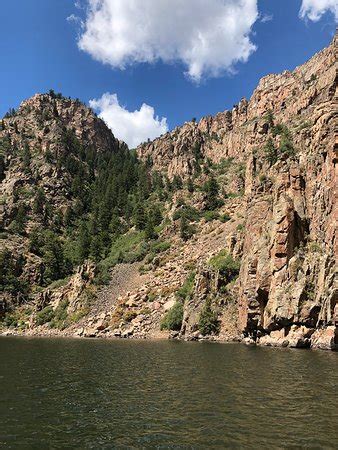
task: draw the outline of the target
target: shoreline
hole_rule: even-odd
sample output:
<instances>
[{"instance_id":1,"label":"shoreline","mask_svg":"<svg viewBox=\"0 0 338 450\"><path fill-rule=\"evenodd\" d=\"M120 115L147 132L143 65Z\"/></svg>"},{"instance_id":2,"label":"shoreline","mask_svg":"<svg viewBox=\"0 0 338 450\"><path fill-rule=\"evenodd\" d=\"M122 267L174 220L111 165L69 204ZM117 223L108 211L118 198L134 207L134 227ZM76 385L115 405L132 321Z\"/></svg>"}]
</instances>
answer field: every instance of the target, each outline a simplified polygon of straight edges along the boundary
<instances>
[{"instance_id":1,"label":"shoreline","mask_svg":"<svg viewBox=\"0 0 338 450\"><path fill-rule=\"evenodd\" d=\"M309 345L307 342L306 345L284 345L278 342L264 343L256 342L249 338L218 339L213 337L209 338L188 338L164 336L136 337L137 336L123 337L103 333L95 336L85 336L74 333L67 333L55 330L47 332L40 331L31 333L23 332L19 332L7 329L0 332L0 337L37 338L52 339L56 338L67 339L88 340L117 341L170 341L191 342L202 343L229 344L239 344L256 347L286 349L309 350L316 350L338 352L338 345L334 344L330 346L326 342L326 345Z\"/></svg>"}]
</instances>

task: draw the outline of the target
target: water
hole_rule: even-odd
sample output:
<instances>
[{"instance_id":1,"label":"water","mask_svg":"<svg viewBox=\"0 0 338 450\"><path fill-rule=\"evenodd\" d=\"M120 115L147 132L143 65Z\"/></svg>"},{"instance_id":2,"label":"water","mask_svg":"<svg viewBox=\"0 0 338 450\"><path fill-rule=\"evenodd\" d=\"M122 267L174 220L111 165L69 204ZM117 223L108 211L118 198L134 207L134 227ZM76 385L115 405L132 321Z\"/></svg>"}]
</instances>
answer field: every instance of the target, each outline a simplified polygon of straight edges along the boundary
<instances>
[{"instance_id":1,"label":"water","mask_svg":"<svg viewBox=\"0 0 338 450\"><path fill-rule=\"evenodd\" d=\"M217 344L151 341L112 341L0 337L0 413L0 448L37 449L184 448L260 448L337 448L338 436L337 398L338 366L338 354L328 352L247 347L239 344Z\"/></svg>"}]
</instances>

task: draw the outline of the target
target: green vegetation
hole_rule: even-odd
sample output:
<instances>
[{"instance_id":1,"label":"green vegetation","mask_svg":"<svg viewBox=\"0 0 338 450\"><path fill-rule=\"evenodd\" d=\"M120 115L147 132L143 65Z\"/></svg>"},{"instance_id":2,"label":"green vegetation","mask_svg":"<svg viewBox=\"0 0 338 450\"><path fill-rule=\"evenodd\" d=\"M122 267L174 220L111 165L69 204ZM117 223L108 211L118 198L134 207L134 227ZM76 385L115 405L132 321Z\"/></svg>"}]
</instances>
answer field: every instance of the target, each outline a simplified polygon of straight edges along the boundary
<instances>
[{"instance_id":1,"label":"green vegetation","mask_svg":"<svg viewBox=\"0 0 338 450\"><path fill-rule=\"evenodd\" d=\"M292 157L295 155L295 151L292 140L291 134L288 128L284 126L284 130L281 134L281 139L279 147L278 152L280 156Z\"/></svg>"},{"instance_id":2,"label":"green vegetation","mask_svg":"<svg viewBox=\"0 0 338 450\"><path fill-rule=\"evenodd\" d=\"M218 334L220 329L220 323L218 319L218 315L216 311L211 307L211 302L210 298L208 298L200 314L198 325L198 328L202 335L206 336L207 335Z\"/></svg>"},{"instance_id":3,"label":"green vegetation","mask_svg":"<svg viewBox=\"0 0 338 450\"><path fill-rule=\"evenodd\" d=\"M123 318L126 322L131 322L136 316L137 318L137 314L136 311L128 310L124 313Z\"/></svg>"},{"instance_id":4,"label":"green vegetation","mask_svg":"<svg viewBox=\"0 0 338 450\"><path fill-rule=\"evenodd\" d=\"M0 252L0 292L8 292L16 297L21 297L26 295L28 288L27 283L20 279L25 261L22 256L15 257L8 249L4 249L4 250Z\"/></svg>"},{"instance_id":5,"label":"green vegetation","mask_svg":"<svg viewBox=\"0 0 338 450\"><path fill-rule=\"evenodd\" d=\"M203 188L204 193L205 191L205 210L212 211L222 206L222 202L219 197L219 186L216 180L212 175L204 185Z\"/></svg>"},{"instance_id":6,"label":"green vegetation","mask_svg":"<svg viewBox=\"0 0 338 450\"><path fill-rule=\"evenodd\" d=\"M291 157L295 156L295 150L293 144L292 136L290 131L285 124L277 124L272 127L271 131L273 137L281 135L279 148L276 150L273 145L273 141L269 139L269 140L265 148L266 157L272 165L277 158L278 157Z\"/></svg>"},{"instance_id":7,"label":"green vegetation","mask_svg":"<svg viewBox=\"0 0 338 450\"><path fill-rule=\"evenodd\" d=\"M271 129L272 128L274 124L274 117L273 113L271 109L269 109L266 114L264 118L269 125Z\"/></svg>"},{"instance_id":8,"label":"green vegetation","mask_svg":"<svg viewBox=\"0 0 338 450\"><path fill-rule=\"evenodd\" d=\"M227 158L222 158L218 164L214 164L213 167L213 168L217 173L221 174L225 174L233 164L233 158L231 157Z\"/></svg>"},{"instance_id":9,"label":"green vegetation","mask_svg":"<svg viewBox=\"0 0 338 450\"><path fill-rule=\"evenodd\" d=\"M203 215L204 219L205 217L206 222L209 222L220 218L219 213L216 211L205 211Z\"/></svg>"},{"instance_id":10,"label":"green vegetation","mask_svg":"<svg viewBox=\"0 0 338 450\"><path fill-rule=\"evenodd\" d=\"M56 308L53 315L52 319L50 321L50 327L52 328L56 328L61 330L67 327L69 324L67 320L68 316L67 310L69 303L67 300L62 300Z\"/></svg>"},{"instance_id":11,"label":"green vegetation","mask_svg":"<svg viewBox=\"0 0 338 450\"><path fill-rule=\"evenodd\" d=\"M189 221L197 221L200 219L200 215L199 211L195 208L189 205L187 205L183 202L181 206L181 207L176 209L173 215L173 219L174 221L182 218L183 217Z\"/></svg>"},{"instance_id":12,"label":"green vegetation","mask_svg":"<svg viewBox=\"0 0 338 450\"><path fill-rule=\"evenodd\" d=\"M165 315L162 320L161 325L161 330L165 329L169 330L178 331L181 329L184 311L183 306L185 301L190 299L193 293L195 278L195 272L191 271L188 275L186 279L183 284L176 292L177 301L169 311Z\"/></svg>"},{"instance_id":13,"label":"green vegetation","mask_svg":"<svg viewBox=\"0 0 338 450\"><path fill-rule=\"evenodd\" d=\"M180 236L183 241L187 241L188 240L193 236L196 231L196 229L194 225L190 223L186 216L184 214L181 218L180 223Z\"/></svg>"},{"instance_id":14,"label":"green vegetation","mask_svg":"<svg viewBox=\"0 0 338 450\"><path fill-rule=\"evenodd\" d=\"M177 290L176 295L178 299L184 302L186 300L190 299L193 293L194 286L195 280L195 271L191 271L188 275L185 281L181 287Z\"/></svg>"},{"instance_id":15,"label":"green vegetation","mask_svg":"<svg viewBox=\"0 0 338 450\"><path fill-rule=\"evenodd\" d=\"M263 150L264 150L264 155L266 160L268 161L270 165L272 165L276 163L278 158L277 150L271 137L269 137L269 138Z\"/></svg>"},{"instance_id":16,"label":"green vegetation","mask_svg":"<svg viewBox=\"0 0 338 450\"><path fill-rule=\"evenodd\" d=\"M209 265L215 269L219 271L220 275L224 281L225 284L229 283L237 277L239 273L240 267L240 261L234 258L225 250L221 250L220 252L209 260Z\"/></svg>"},{"instance_id":17,"label":"green vegetation","mask_svg":"<svg viewBox=\"0 0 338 450\"><path fill-rule=\"evenodd\" d=\"M47 306L37 313L36 320L36 325L43 325L49 322L53 319L55 314L53 309L52 306Z\"/></svg>"},{"instance_id":18,"label":"green vegetation","mask_svg":"<svg viewBox=\"0 0 338 450\"><path fill-rule=\"evenodd\" d=\"M165 330L163 329L169 330L178 331L181 329L183 318L183 305L181 301L176 301L176 302L171 309L167 312L162 320L161 325L161 330Z\"/></svg>"},{"instance_id":19,"label":"green vegetation","mask_svg":"<svg viewBox=\"0 0 338 450\"><path fill-rule=\"evenodd\" d=\"M15 213L14 219L11 223L8 228L12 233L23 234L25 233L25 226L27 219L26 209L24 205L20 204L16 210Z\"/></svg>"},{"instance_id":20,"label":"green vegetation","mask_svg":"<svg viewBox=\"0 0 338 450\"><path fill-rule=\"evenodd\" d=\"M231 217L227 214L226 213L221 215L220 214L219 220L224 223L231 220Z\"/></svg>"},{"instance_id":21,"label":"green vegetation","mask_svg":"<svg viewBox=\"0 0 338 450\"><path fill-rule=\"evenodd\" d=\"M55 208L49 193L41 185L27 194L17 189L15 200L17 207L14 211L12 222L8 228L10 233L28 235L30 251L42 259L40 278L36 281L38 286L46 286L71 274L76 266L88 259L95 260L101 269L99 279L106 282L109 277L109 268L118 263L140 261L149 253L153 256L169 247L158 241L158 235L163 218L163 201L166 197L164 178L156 172L151 176L148 166L138 160L135 153L121 146L113 150L98 151L80 144L73 131L65 130L62 139L64 151L56 156L49 149L44 156L50 162L55 161L58 170L69 175L71 180L69 201L65 208ZM11 275L11 269L7 268L3 275L6 279L3 285L6 290L14 295L18 292L30 292ZM15 150L8 138L2 138L0 142L0 178L4 176L4 156L9 153L14 154ZM18 154L24 170L31 170L31 153L26 143ZM180 177L175 177L169 189L180 189L183 185ZM25 225L32 215L37 216L38 225L32 229ZM55 100L63 97L50 90L49 95ZM25 201L33 196L31 211ZM36 177L35 171L31 176Z\"/></svg>"},{"instance_id":22,"label":"green vegetation","mask_svg":"<svg viewBox=\"0 0 338 450\"><path fill-rule=\"evenodd\" d=\"M20 330L25 330L27 327L27 323L32 312L31 308L27 307L19 307L14 310L8 313L3 317L0 318L0 327L5 327L7 328L14 327Z\"/></svg>"},{"instance_id":23,"label":"green vegetation","mask_svg":"<svg viewBox=\"0 0 338 450\"><path fill-rule=\"evenodd\" d=\"M201 144L198 142L197 141L194 145L192 150L194 158L194 170L195 176L199 175L201 172L201 165L203 161L203 155L201 149Z\"/></svg>"}]
</instances>

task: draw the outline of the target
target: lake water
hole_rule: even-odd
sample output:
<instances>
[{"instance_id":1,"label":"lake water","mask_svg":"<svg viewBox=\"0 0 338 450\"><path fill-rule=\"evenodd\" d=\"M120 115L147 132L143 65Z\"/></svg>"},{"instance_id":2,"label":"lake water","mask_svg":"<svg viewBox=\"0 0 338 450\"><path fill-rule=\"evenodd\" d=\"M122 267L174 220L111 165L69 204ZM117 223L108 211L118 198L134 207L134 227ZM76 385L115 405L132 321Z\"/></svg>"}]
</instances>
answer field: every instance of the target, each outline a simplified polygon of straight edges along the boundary
<instances>
[{"instance_id":1,"label":"lake water","mask_svg":"<svg viewBox=\"0 0 338 450\"><path fill-rule=\"evenodd\" d=\"M109 341L70 339L15 338L0 338L0 400L1 404L0 447L18 449L53 449L168 448L172 449L239 448L269 449L274 448L338 448L337 392L338 376L338 354L329 352L248 347L238 344L189 343L169 341Z\"/></svg>"}]
</instances>

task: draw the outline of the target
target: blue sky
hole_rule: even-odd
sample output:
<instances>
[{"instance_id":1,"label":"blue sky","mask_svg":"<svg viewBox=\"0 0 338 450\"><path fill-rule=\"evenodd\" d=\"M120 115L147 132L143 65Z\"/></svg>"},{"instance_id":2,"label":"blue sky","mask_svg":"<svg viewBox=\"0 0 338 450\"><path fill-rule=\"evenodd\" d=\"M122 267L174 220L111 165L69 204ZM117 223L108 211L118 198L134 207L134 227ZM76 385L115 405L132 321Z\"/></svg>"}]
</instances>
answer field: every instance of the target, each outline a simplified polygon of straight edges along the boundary
<instances>
[{"instance_id":1,"label":"blue sky","mask_svg":"<svg viewBox=\"0 0 338 450\"><path fill-rule=\"evenodd\" d=\"M320 0L303 0L309 4L302 20L299 16L302 0L258 0L257 6L260 17L254 21L246 34L256 49L247 58L246 62L236 62L236 51L225 31L224 42L217 41L215 55L205 60L205 70L192 76L186 74L191 68L184 58L178 55L186 51L184 39L188 39L189 27L193 28L201 17L192 18L183 31L179 26L169 35L161 36L162 28L173 26L171 22L161 25L161 20L166 20L165 4L171 4L167 0L141 0L151 5L151 1L164 2L162 10L157 8L148 20L156 22L145 42L138 43L146 47L151 39L161 42L170 54L172 45L179 49L173 57L162 56L162 49L158 58L152 56L153 61L139 63L136 55L123 50L120 59L115 58L117 43L112 36L103 42L90 42L85 50L79 50L78 39L85 33L80 24L80 19L87 28L90 20L87 7L94 4L96 0L82 0L75 5L74 0L15 0L2 2L0 13L1 25L0 51L1 55L0 88L0 117L11 107L17 107L22 100L40 92L44 92L52 88L66 96L77 97L86 103L93 99L100 99L104 93L116 94L115 103L124 108L123 114L106 115L105 119L114 130L109 120L121 121L115 132L125 135L131 146L143 137L126 128L148 127L139 116L128 116L129 111L139 110L143 102L152 107L141 116L146 120L153 119L152 114L167 118L165 123L159 119L150 133L156 133L156 128L167 127L171 129L187 120L229 109L243 97L249 98L262 75L295 68L332 41L335 29L335 1L327 0L327 8L320 10L317 6ZM231 74L221 52L224 47L224 57L229 54L234 62ZM95 105L100 110L111 107L109 98L104 105L98 101ZM197 10L203 1L218 3L224 0L197 0ZM234 29L234 43L243 31ZM131 11L131 22L136 20L137 12ZM257 0L240 0L253 6ZM193 61L199 63L203 57L199 54ZM124 46L128 44L128 38L131 34L124 36ZM250 16L242 26L243 30L251 20ZM120 0L103 0L112 4ZM108 65L100 61L105 58L109 60ZM234 26L242 18L237 15ZM127 11L122 19L129 19ZM244 8L240 15L248 13ZM109 22L101 25L109 27ZM178 6L180 0L174 0Z\"/></svg>"}]
</instances>

